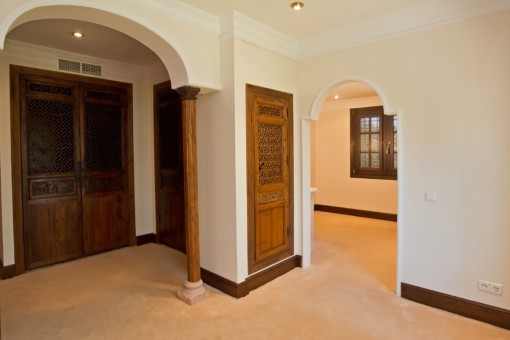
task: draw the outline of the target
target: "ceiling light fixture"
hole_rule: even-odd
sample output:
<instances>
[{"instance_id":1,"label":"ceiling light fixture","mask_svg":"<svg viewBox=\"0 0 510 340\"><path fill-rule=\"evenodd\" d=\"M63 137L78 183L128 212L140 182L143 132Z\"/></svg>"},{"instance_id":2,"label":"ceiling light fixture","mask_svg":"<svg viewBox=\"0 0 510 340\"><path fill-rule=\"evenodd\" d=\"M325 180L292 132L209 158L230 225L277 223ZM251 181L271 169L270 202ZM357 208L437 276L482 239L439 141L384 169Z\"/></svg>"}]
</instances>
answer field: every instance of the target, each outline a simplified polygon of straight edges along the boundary
<instances>
[{"instance_id":1,"label":"ceiling light fixture","mask_svg":"<svg viewBox=\"0 0 510 340\"><path fill-rule=\"evenodd\" d=\"M290 7L297 11L301 10L304 6L305 5L301 2L294 2L290 4Z\"/></svg>"},{"instance_id":2,"label":"ceiling light fixture","mask_svg":"<svg viewBox=\"0 0 510 340\"><path fill-rule=\"evenodd\" d=\"M75 32L74 31L73 36L77 38L82 38L83 36L83 34L79 32Z\"/></svg>"},{"instance_id":3,"label":"ceiling light fixture","mask_svg":"<svg viewBox=\"0 0 510 340\"><path fill-rule=\"evenodd\" d=\"M336 100L340 99L340 96L339 95L335 95L334 98Z\"/></svg>"}]
</instances>

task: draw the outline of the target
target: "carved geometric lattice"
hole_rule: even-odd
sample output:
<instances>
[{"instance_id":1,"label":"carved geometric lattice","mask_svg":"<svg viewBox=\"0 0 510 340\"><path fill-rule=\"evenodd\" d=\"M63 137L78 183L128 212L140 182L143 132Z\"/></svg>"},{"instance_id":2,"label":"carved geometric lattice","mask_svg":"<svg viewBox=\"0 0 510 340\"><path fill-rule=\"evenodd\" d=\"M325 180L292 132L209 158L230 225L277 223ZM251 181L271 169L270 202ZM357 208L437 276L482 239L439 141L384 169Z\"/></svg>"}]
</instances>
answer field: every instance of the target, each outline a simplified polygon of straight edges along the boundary
<instances>
[{"instance_id":1,"label":"carved geometric lattice","mask_svg":"<svg viewBox=\"0 0 510 340\"><path fill-rule=\"evenodd\" d=\"M29 85L29 89L31 92L40 93L44 93L57 95L72 96L73 92L71 87L58 86L56 85L50 84L30 83Z\"/></svg>"},{"instance_id":2,"label":"carved geometric lattice","mask_svg":"<svg viewBox=\"0 0 510 340\"><path fill-rule=\"evenodd\" d=\"M73 104L68 102L49 100L29 99L27 105L27 128L28 174L31 175L53 173L66 173L74 171L74 125Z\"/></svg>"},{"instance_id":3,"label":"carved geometric lattice","mask_svg":"<svg viewBox=\"0 0 510 340\"><path fill-rule=\"evenodd\" d=\"M283 153L284 149L283 142L283 125L271 124L259 122L258 125L258 138L259 170L259 185L265 185L279 183L283 183L284 179L283 174Z\"/></svg>"},{"instance_id":4,"label":"carved geometric lattice","mask_svg":"<svg viewBox=\"0 0 510 340\"><path fill-rule=\"evenodd\" d=\"M93 99L109 101L119 103L121 102L121 95L117 93L113 93L94 91L90 91L90 90L86 92L86 98L89 99Z\"/></svg>"},{"instance_id":5,"label":"carved geometric lattice","mask_svg":"<svg viewBox=\"0 0 510 340\"><path fill-rule=\"evenodd\" d=\"M259 111L259 115L263 116L278 117L282 117L282 109L281 107L269 106L265 105L261 105L258 107Z\"/></svg>"},{"instance_id":6,"label":"carved geometric lattice","mask_svg":"<svg viewBox=\"0 0 510 340\"><path fill-rule=\"evenodd\" d=\"M114 106L86 104L85 109L86 120L85 135L85 165L86 171L92 172L97 171L103 171L122 170L122 108Z\"/></svg>"}]
</instances>

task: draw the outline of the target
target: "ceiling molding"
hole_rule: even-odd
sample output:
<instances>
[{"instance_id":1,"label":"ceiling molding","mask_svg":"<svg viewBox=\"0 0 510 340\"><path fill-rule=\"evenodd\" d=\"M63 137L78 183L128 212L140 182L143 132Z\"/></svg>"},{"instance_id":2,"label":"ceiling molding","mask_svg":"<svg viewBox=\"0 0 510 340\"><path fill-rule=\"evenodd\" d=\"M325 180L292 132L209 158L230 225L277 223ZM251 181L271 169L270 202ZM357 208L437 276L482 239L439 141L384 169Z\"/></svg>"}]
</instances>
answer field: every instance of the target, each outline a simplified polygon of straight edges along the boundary
<instances>
[{"instance_id":1,"label":"ceiling molding","mask_svg":"<svg viewBox=\"0 0 510 340\"><path fill-rule=\"evenodd\" d=\"M145 4L149 5L159 11L163 11L169 14L175 18L190 24L194 26L198 26L218 36L220 33L220 19L217 17L207 12L196 8L176 0L151 0L144 3Z\"/></svg>"},{"instance_id":2,"label":"ceiling molding","mask_svg":"<svg viewBox=\"0 0 510 340\"><path fill-rule=\"evenodd\" d=\"M233 19L234 23L234 36L263 48L293 59L297 59L298 55L298 41L270 27L265 25L238 12L234 11Z\"/></svg>"},{"instance_id":3,"label":"ceiling molding","mask_svg":"<svg viewBox=\"0 0 510 340\"><path fill-rule=\"evenodd\" d=\"M426 4L403 10L368 21L357 24L341 29L329 31L299 42L298 58L301 59L331 52L405 33L429 28L500 11L510 8L510 0L458 0L446 2L441 0L434 0Z\"/></svg>"}]
</instances>

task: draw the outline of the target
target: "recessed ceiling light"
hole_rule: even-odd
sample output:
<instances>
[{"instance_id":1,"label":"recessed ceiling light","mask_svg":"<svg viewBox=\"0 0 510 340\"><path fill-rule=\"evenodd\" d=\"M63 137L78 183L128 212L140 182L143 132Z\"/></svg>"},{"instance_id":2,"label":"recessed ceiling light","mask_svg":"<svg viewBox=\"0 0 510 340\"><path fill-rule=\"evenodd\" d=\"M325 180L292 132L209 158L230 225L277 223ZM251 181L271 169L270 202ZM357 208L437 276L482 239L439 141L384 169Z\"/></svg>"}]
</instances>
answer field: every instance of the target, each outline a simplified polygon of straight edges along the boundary
<instances>
[{"instance_id":1,"label":"recessed ceiling light","mask_svg":"<svg viewBox=\"0 0 510 340\"><path fill-rule=\"evenodd\" d=\"M334 95L334 99L336 100L340 99L340 96L338 95Z\"/></svg>"},{"instance_id":2,"label":"recessed ceiling light","mask_svg":"<svg viewBox=\"0 0 510 340\"><path fill-rule=\"evenodd\" d=\"M73 36L77 38L82 38L83 36L83 34L79 32L75 32L74 31Z\"/></svg>"},{"instance_id":3,"label":"recessed ceiling light","mask_svg":"<svg viewBox=\"0 0 510 340\"><path fill-rule=\"evenodd\" d=\"M301 2L295 2L291 3L290 7L297 11L301 10L304 6L305 5Z\"/></svg>"}]
</instances>

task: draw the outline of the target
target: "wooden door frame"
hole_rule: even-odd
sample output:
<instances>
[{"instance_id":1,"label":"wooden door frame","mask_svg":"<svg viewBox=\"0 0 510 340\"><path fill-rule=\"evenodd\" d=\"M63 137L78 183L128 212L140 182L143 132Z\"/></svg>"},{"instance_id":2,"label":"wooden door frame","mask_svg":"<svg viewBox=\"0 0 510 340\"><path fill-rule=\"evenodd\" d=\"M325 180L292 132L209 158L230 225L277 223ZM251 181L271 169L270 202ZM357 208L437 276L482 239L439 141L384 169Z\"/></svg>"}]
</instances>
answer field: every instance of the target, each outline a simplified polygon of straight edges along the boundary
<instances>
[{"instance_id":1,"label":"wooden door frame","mask_svg":"<svg viewBox=\"0 0 510 340\"><path fill-rule=\"evenodd\" d=\"M127 167L129 206L129 246L136 245L135 207L134 192L134 162L133 139L133 88L132 84L103 79L75 75L54 71L38 69L14 65L10 65L11 123L11 150L12 172L13 208L13 224L15 256L15 274L19 275L25 272L25 251L24 238L23 197L22 160L21 130L20 113L20 102L21 98L19 92L20 80L23 75L38 76L67 80L77 82L84 84L94 84L108 86L112 85L126 89L126 93L129 99L127 105L127 147L128 153L127 157L128 161Z\"/></svg>"}]
</instances>

